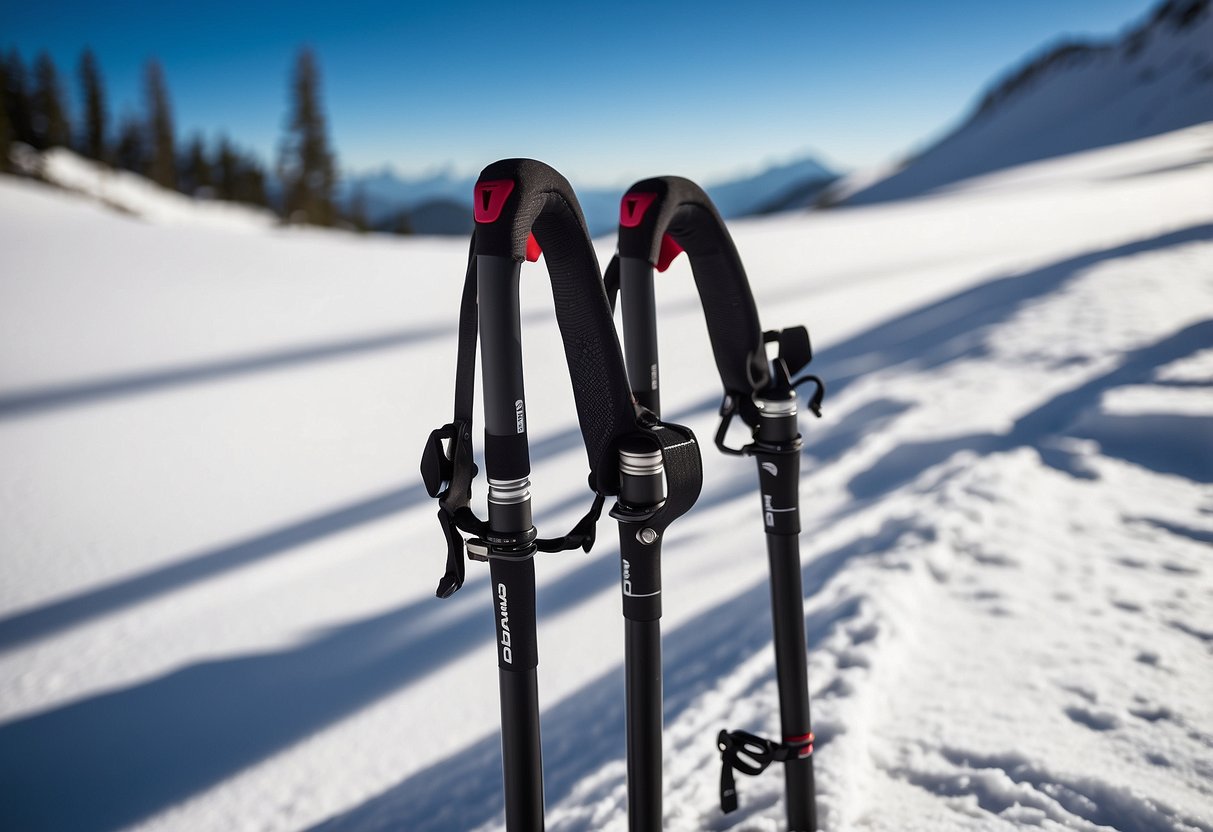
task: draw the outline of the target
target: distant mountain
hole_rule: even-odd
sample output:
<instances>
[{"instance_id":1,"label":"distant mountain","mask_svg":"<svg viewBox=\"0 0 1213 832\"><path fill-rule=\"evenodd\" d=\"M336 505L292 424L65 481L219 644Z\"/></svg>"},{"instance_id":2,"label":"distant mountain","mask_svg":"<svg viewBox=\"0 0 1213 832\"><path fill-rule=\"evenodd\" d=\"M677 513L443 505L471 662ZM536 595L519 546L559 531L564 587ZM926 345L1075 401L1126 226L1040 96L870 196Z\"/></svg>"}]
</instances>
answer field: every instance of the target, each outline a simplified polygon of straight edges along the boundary
<instances>
[{"instance_id":1,"label":"distant mountain","mask_svg":"<svg viewBox=\"0 0 1213 832\"><path fill-rule=\"evenodd\" d=\"M405 177L386 167L369 173L344 177L339 199L347 201L360 192L365 202L367 216L374 226L394 224L405 213L411 228L419 234L467 234L471 228L471 198L475 177L457 175L448 170L417 177ZM707 191L725 218L733 218L801 207L839 176L811 157L792 162L766 168L757 174L706 186ZM578 189L578 197L592 235L600 235L614 230L618 220L618 204L624 188Z\"/></svg>"},{"instance_id":2,"label":"distant mountain","mask_svg":"<svg viewBox=\"0 0 1213 832\"><path fill-rule=\"evenodd\" d=\"M725 219L772 212L772 206L781 202L786 202L789 194L807 189L820 188L837 178L837 174L825 167L813 158L805 158L786 164L770 167L753 176L705 186L707 191Z\"/></svg>"},{"instance_id":3,"label":"distant mountain","mask_svg":"<svg viewBox=\"0 0 1213 832\"><path fill-rule=\"evenodd\" d=\"M1115 41L1103 43L1061 42L1015 70L993 85L962 125L887 177L853 190L845 204L873 203L927 193L967 178L1023 163L1142 138L1213 120L1213 14L1209 0L1169 0L1157 6L1148 19Z\"/></svg>"},{"instance_id":4,"label":"distant mountain","mask_svg":"<svg viewBox=\"0 0 1213 832\"><path fill-rule=\"evenodd\" d=\"M427 235L443 235L450 234L467 235L473 230L473 220L470 205L448 198L428 200L407 210L409 226L413 233Z\"/></svg>"}]
</instances>

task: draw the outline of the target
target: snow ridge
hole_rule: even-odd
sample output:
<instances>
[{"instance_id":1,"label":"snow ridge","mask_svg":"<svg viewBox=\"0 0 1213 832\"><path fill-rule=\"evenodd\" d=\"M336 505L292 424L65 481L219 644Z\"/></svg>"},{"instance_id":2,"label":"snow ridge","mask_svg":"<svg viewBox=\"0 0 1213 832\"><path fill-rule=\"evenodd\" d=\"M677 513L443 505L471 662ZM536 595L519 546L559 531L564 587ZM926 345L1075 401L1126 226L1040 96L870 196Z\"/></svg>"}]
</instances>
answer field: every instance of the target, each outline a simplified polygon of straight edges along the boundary
<instances>
[{"instance_id":1,"label":"snow ridge","mask_svg":"<svg viewBox=\"0 0 1213 832\"><path fill-rule=\"evenodd\" d=\"M971 117L953 131L895 171L873 183L863 185L844 199L849 204L868 204L938 191L959 181L1028 162L1139 139L1213 120L1213 10L1209 0L1167 0L1141 25L1113 43L1066 42L1053 47L994 85L983 97Z\"/></svg>"}]
</instances>

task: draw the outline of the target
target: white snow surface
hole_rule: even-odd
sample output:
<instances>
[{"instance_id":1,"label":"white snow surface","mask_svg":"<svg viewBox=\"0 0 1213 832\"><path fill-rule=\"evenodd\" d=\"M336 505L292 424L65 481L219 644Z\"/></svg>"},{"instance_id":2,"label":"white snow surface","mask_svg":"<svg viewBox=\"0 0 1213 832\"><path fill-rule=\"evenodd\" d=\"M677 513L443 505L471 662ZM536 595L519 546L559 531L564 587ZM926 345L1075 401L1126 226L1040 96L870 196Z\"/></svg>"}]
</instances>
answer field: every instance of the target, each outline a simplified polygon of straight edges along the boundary
<instances>
[{"instance_id":1,"label":"white snow surface","mask_svg":"<svg viewBox=\"0 0 1213 832\"><path fill-rule=\"evenodd\" d=\"M130 172L97 164L65 148L52 148L41 153L28 149L25 155L45 180L62 188L88 196L112 208L157 224L183 224L191 226L214 226L232 229L262 229L278 223L278 218L269 210L223 201L198 199L159 187L148 179Z\"/></svg>"},{"instance_id":2,"label":"white snow surface","mask_svg":"<svg viewBox=\"0 0 1213 832\"><path fill-rule=\"evenodd\" d=\"M1119 41L1064 52L1048 51L1032 65L1034 71L1008 87L1005 81L996 88L999 98L901 168L858 172L832 186L833 199L866 204L944 190L965 179L1033 161L1139 139L1213 120L1213 4L1206 0L1176 0L1156 7L1149 20L1126 33Z\"/></svg>"},{"instance_id":3,"label":"white snow surface","mask_svg":"<svg viewBox=\"0 0 1213 832\"><path fill-rule=\"evenodd\" d=\"M496 672L487 571L473 562L466 587L445 602L433 598L445 547L416 470L424 437L449 418L465 241L385 238L219 223L185 206L172 222L145 222L39 183L0 178L0 829L281 830L489 830L502 827ZM767 328L808 323L829 390L824 419L803 416L802 556L822 830L1213 830L1213 223L1213 123L1153 138L1006 171L940 196L731 224ZM782 773L739 779L740 811L724 817L717 806L719 728L778 733L764 549L752 461L722 457L704 441L705 485L698 507L670 529L665 545L666 830L782 830ZM539 558L540 681L549 830L625 830L622 635L614 523L603 521L596 549ZM541 534L559 533L585 509L585 466L546 279L528 265L522 291L535 505ZM659 280L665 415L711 437L720 387L684 258Z\"/></svg>"}]
</instances>

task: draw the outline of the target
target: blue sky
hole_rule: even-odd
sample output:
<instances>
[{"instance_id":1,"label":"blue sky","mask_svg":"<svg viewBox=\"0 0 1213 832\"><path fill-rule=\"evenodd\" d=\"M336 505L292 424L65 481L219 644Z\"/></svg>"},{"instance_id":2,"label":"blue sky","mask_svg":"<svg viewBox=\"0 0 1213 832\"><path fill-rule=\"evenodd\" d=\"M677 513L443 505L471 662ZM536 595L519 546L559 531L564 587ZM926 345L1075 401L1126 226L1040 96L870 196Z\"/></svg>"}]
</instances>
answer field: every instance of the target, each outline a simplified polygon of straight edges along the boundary
<instances>
[{"instance_id":1,"label":"blue sky","mask_svg":"<svg viewBox=\"0 0 1213 832\"><path fill-rule=\"evenodd\" d=\"M1142 0L1019 0L1007 3L975 3L970 0L743 2L482 3L336 2L60 2L8 4L0 31L0 47L19 49L28 62L42 48L55 58L76 104L75 66L83 46L96 50L110 94L111 117L141 107L141 66L153 55L164 63L179 131L224 132L271 159L285 120L289 69L299 45L312 45L320 59L331 132L343 168L363 170L389 163L407 174L448 166L470 173L497 158L522 155L544 159L580 184L618 184L656 173L677 173L708 181L812 152L841 167L862 166L902 156L963 116L983 87L1006 68L1064 35L1108 37L1145 15L1153 4Z\"/></svg>"}]
</instances>

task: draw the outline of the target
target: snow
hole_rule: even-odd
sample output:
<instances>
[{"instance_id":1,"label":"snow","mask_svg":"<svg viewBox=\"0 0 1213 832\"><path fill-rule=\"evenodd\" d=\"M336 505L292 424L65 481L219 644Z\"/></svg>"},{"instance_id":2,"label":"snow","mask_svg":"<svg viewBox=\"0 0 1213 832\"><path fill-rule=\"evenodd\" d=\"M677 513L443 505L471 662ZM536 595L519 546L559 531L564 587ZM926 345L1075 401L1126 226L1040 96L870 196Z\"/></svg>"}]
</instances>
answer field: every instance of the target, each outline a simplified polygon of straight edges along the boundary
<instances>
[{"instance_id":1,"label":"snow","mask_svg":"<svg viewBox=\"0 0 1213 832\"><path fill-rule=\"evenodd\" d=\"M860 172L835 185L832 199L867 204L943 190L967 179L1025 163L1142 138L1213 120L1213 7L1207 0L1181 1L1155 11L1151 19L1116 42L1045 53L1034 73L1017 83L1003 82L994 89L996 99L900 169Z\"/></svg>"},{"instance_id":2,"label":"snow","mask_svg":"<svg viewBox=\"0 0 1213 832\"><path fill-rule=\"evenodd\" d=\"M454 599L432 598L444 562L441 537L415 469L426 433L448 419L465 240L383 238L214 220L209 211L148 188L139 196L148 222L36 182L2 179L0 188L0 826L17 829L484 830L501 828L498 709L487 575L477 563ZM1213 123L1144 140L1003 171L926 198L731 223L767 327L809 324L829 391L823 420L805 417L802 551L823 830L1213 829L1213 571L1213 446L1208 389L1213 382ZM716 732L725 727L774 733L778 727L766 579L752 463L706 451L701 504L672 528L665 547L666 829L780 830L783 785L778 770L738 781L742 809L726 818L718 811ZM543 556L538 563L540 670L549 830L624 830L622 632L613 527L606 521L594 552ZM546 281L529 265L522 293L537 519L541 534L568 527L586 506L585 467ZM715 428L719 386L688 268L681 259L660 280L665 410L708 438Z\"/></svg>"},{"instance_id":3,"label":"snow","mask_svg":"<svg viewBox=\"0 0 1213 832\"><path fill-rule=\"evenodd\" d=\"M66 189L87 195L118 211L125 212L157 224L184 224L194 227L200 225L252 230L263 229L278 222L271 211L220 201L202 201L161 188L144 177L123 170L109 168L87 160L64 148L53 148L40 154L28 153L46 181Z\"/></svg>"}]
</instances>

